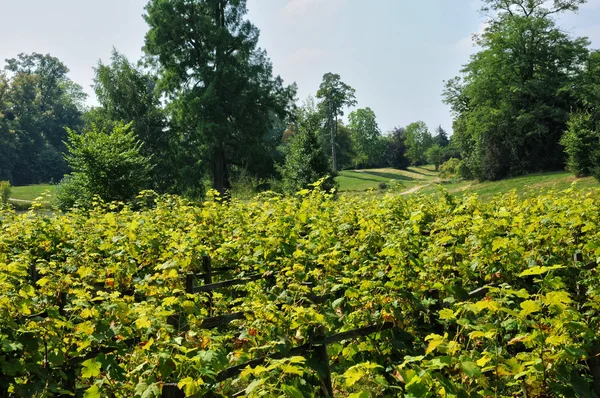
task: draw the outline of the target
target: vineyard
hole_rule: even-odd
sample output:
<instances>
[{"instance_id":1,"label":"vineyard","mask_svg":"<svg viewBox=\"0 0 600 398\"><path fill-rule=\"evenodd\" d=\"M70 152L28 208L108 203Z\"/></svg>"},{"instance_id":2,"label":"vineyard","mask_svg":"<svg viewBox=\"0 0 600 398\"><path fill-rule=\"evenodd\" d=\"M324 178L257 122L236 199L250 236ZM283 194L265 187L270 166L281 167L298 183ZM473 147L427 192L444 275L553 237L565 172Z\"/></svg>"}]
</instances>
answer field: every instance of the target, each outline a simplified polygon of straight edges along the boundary
<instances>
[{"instance_id":1,"label":"vineyard","mask_svg":"<svg viewBox=\"0 0 600 398\"><path fill-rule=\"evenodd\" d=\"M91 211L78 210L49 217L0 209L0 397L82 396L87 397L228 397L232 396L303 397L589 397L600 396L600 280L595 263L600 256L600 190L567 190L523 198L511 193L482 203L476 196L454 197L448 194L412 197L389 195L336 196L317 191L303 191L293 198L267 193L249 202L223 203L211 196L200 207L176 197L140 196L135 209L119 204L99 204Z\"/></svg>"}]
</instances>

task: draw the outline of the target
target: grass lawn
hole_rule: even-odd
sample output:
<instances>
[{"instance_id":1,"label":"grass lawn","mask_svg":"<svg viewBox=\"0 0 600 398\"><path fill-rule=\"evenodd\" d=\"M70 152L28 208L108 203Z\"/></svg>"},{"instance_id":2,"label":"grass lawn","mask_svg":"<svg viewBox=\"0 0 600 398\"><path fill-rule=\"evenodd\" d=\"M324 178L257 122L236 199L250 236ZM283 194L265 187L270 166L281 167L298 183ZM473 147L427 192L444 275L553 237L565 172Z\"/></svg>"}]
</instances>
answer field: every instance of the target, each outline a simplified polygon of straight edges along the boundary
<instances>
[{"instance_id":1,"label":"grass lawn","mask_svg":"<svg viewBox=\"0 0 600 398\"><path fill-rule=\"evenodd\" d=\"M370 189L379 189L379 184L383 182L389 184L391 181L402 184L407 189L415 186L422 185L433 182L437 178L437 174L432 166L424 166L422 167L411 167L407 170L400 170L389 168L374 169L354 170L349 170L341 171L336 180L338 182L340 191L364 191Z\"/></svg>"},{"instance_id":2,"label":"grass lawn","mask_svg":"<svg viewBox=\"0 0 600 398\"><path fill-rule=\"evenodd\" d=\"M444 182L440 185L450 193L455 194L466 194L477 193L482 200L489 200L495 196L515 190L521 195L534 194L552 189L559 190L564 190L570 188L573 182L576 182L576 188L580 189L592 187L600 187L600 184L593 177L577 178L572 174L568 172L551 172L545 173L533 174L521 177L516 177L504 180L491 182L462 181L460 182ZM437 192L437 184L432 184L419 191L419 193L427 194Z\"/></svg>"},{"instance_id":3,"label":"grass lawn","mask_svg":"<svg viewBox=\"0 0 600 398\"><path fill-rule=\"evenodd\" d=\"M41 196L44 192L48 191L50 194L50 200L55 198L56 191L57 185L41 184L36 185L22 186L16 187L12 187L12 190L10 198L22 201L32 201Z\"/></svg>"}]
</instances>

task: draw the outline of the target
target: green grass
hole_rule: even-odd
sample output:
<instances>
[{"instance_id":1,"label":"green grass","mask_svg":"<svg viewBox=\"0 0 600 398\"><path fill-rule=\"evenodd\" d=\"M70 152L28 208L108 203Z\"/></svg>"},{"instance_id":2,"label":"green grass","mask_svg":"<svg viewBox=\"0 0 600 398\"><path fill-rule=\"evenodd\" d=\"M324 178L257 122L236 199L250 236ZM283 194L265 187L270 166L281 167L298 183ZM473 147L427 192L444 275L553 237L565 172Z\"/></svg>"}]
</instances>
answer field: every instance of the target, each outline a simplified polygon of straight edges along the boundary
<instances>
[{"instance_id":1,"label":"green grass","mask_svg":"<svg viewBox=\"0 0 600 398\"><path fill-rule=\"evenodd\" d=\"M400 184L407 189L416 186L430 183L436 179L437 174L434 170L433 166L424 166L422 167L411 167L407 170L399 170L390 168L355 170L348 170L342 171L336 179L339 185L339 191L364 191L370 189L379 189L379 183L389 183L392 181Z\"/></svg>"},{"instance_id":2,"label":"green grass","mask_svg":"<svg viewBox=\"0 0 600 398\"><path fill-rule=\"evenodd\" d=\"M564 190L569 188L576 181L575 189L581 189L593 187L600 187L600 184L593 177L577 178L572 174L568 172L552 172L548 173L531 174L526 176L512 178L499 181L489 182L464 181L458 182L444 182L440 185L451 194L467 194L476 193L483 200L489 200L497 195L506 193L514 190L522 196L543 192L551 189L558 190ZM437 183L421 189L418 193L428 194L438 192Z\"/></svg>"},{"instance_id":3,"label":"green grass","mask_svg":"<svg viewBox=\"0 0 600 398\"><path fill-rule=\"evenodd\" d=\"M57 185L41 184L36 185L22 186L16 187L12 187L12 190L10 198L15 199L22 201L32 201L41 196L47 191L50 193L50 200L54 199L56 192Z\"/></svg>"}]
</instances>

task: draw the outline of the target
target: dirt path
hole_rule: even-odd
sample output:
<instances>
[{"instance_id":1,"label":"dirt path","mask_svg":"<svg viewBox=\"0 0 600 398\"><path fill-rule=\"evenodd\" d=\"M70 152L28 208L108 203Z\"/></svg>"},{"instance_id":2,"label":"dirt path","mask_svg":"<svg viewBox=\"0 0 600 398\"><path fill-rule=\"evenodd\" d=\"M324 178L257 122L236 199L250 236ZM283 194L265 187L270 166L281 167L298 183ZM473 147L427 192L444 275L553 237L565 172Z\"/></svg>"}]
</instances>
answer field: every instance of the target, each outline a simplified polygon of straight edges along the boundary
<instances>
[{"instance_id":1,"label":"dirt path","mask_svg":"<svg viewBox=\"0 0 600 398\"><path fill-rule=\"evenodd\" d=\"M431 184L425 184L427 185L422 185L416 186L407 190L408 191L401 192L400 195L407 195L412 194L420 190L421 189L426 187L430 185Z\"/></svg>"},{"instance_id":2,"label":"dirt path","mask_svg":"<svg viewBox=\"0 0 600 398\"><path fill-rule=\"evenodd\" d=\"M405 191L399 194L402 195L409 195L415 193L421 189L427 187L431 185L436 184L441 182L441 180L439 177L434 180L426 184L416 186Z\"/></svg>"},{"instance_id":3,"label":"dirt path","mask_svg":"<svg viewBox=\"0 0 600 398\"><path fill-rule=\"evenodd\" d=\"M34 202L29 200L25 200L19 199L9 198L9 201L11 201L23 203L32 203Z\"/></svg>"}]
</instances>

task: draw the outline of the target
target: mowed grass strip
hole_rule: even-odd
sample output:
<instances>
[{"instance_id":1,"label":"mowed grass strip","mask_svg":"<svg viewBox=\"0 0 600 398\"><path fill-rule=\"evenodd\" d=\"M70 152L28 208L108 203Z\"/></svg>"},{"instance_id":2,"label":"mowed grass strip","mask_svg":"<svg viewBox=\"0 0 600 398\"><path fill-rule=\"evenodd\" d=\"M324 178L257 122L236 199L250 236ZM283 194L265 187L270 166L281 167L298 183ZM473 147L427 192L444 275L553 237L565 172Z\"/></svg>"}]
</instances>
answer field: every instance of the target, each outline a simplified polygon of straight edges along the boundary
<instances>
[{"instance_id":1,"label":"mowed grass strip","mask_svg":"<svg viewBox=\"0 0 600 398\"><path fill-rule=\"evenodd\" d=\"M407 188L429 183L435 180L437 176L433 166L424 166L422 167L411 167L407 170L401 170L390 168L369 169L359 170L349 170L341 171L336 180L338 182L340 191L364 191L370 189L378 189L380 183L385 183L396 182Z\"/></svg>"},{"instance_id":2,"label":"mowed grass strip","mask_svg":"<svg viewBox=\"0 0 600 398\"><path fill-rule=\"evenodd\" d=\"M592 177L577 178L572 174L568 172L552 172L548 173L539 173L498 181L476 182L478 181L443 182L439 185L450 193L459 195L476 193L481 200L488 201L495 196L515 190L519 195L524 196L534 194L538 194L552 190L556 190L561 191L570 188L575 182L574 189L582 189L596 187L600 187L600 183ZM434 184L420 190L418 193L423 194L431 194L438 191L438 184Z\"/></svg>"},{"instance_id":3,"label":"mowed grass strip","mask_svg":"<svg viewBox=\"0 0 600 398\"><path fill-rule=\"evenodd\" d=\"M12 187L11 195L10 198L21 201L32 201L41 196L47 191L50 195L49 200L55 199L56 193L57 185L43 184L36 184L38 185L33 185Z\"/></svg>"}]
</instances>

